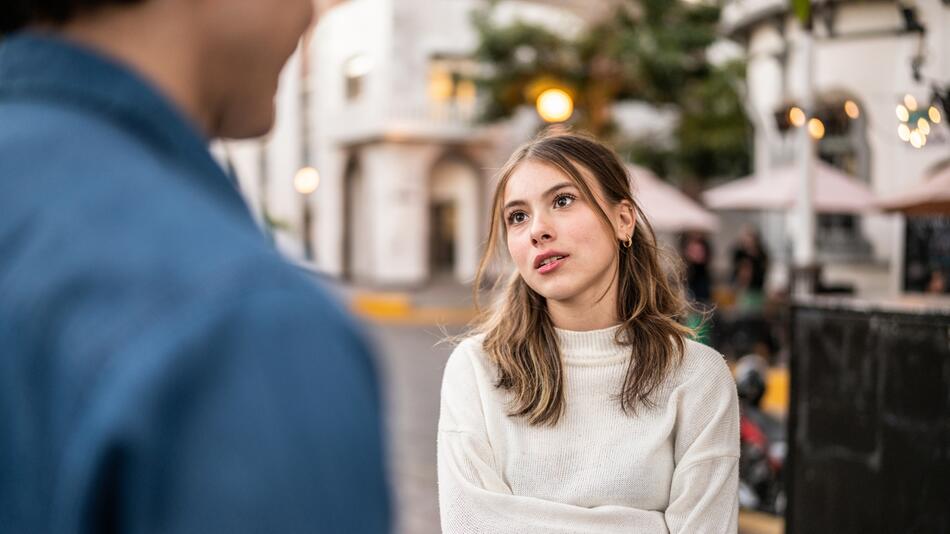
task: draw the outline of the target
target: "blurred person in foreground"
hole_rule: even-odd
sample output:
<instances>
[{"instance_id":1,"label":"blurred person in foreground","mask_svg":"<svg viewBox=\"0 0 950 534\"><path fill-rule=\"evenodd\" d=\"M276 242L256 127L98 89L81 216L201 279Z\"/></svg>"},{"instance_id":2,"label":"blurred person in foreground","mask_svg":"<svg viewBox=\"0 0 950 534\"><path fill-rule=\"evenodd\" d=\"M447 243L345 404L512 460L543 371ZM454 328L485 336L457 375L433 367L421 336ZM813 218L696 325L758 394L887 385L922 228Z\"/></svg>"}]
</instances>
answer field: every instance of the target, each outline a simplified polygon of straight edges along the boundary
<instances>
[{"instance_id":1,"label":"blurred person in foreground","mask_svg":"<svg viewBox=\"0 0 950 534\"><path fill-rule=\"evenodd\" d=\"M380 402L374 369L364 341L339 307L298 269L282 261L256 227L235 186L210 156L206 144L213 137L245 138L262 135L271 128L278 73L312 19L311 0L286 0L277 4L255 0L13 0L0 11L0 335L0 525L4 533L160 532L165 533L378 533L388 531L388 498L381 453Z\"/></svg>"},{"instance_id":2,"label":"blurred person in foreground","mask_svg":"<svg viewBox=\"0 0 950 534\"><path fill-rule=\"evenodd\" d=\"M735 382L721 354L690 339L692 330L680 323L688 306L674 278L664 272L654 232L632 195L626 169L611 149L592 139L574 134L546 135L518 149L500 173L491 213L489 244L476 279L481 280L496 248L507 250L515 267L497 305L451 355L444 371L438 438L438 474L442 526L444 534L491 533L549 534L556 533L736 533L738 509L739 413Z\"/></svg>"}]
</instances>

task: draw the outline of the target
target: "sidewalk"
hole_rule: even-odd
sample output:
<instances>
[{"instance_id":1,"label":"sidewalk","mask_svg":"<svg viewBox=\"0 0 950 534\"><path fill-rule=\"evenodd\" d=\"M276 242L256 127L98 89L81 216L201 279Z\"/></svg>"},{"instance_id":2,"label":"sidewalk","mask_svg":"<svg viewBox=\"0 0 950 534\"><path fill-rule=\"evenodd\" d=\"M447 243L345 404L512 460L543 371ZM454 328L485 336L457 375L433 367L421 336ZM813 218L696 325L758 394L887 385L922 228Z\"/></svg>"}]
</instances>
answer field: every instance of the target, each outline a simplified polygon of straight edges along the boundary
<instances>
[{"instance_id":1,"label":"sidewalk","mask_svg":"<svg viewBox=\"0 0 950 534\"><path fill-rule=\"evenodd\" d=\"M332 281L326 281L357 316L381 324L418 326L431 325L461 326L468 324L476 315L473 300L471 286L446 278L435 280L418 289L402 290L384 290Z\"/></svg>"}]
</instances>

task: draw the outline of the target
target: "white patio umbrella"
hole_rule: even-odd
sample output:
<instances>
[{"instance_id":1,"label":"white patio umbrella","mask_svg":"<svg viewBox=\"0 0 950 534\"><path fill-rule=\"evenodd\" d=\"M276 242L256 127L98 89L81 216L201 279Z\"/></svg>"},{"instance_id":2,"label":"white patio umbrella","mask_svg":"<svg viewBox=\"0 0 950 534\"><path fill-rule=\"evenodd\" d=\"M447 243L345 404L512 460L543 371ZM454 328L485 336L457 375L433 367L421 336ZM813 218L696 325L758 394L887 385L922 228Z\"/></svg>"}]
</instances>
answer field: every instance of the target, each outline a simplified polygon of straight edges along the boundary
<instances>
[{"instance_id":1,"label":"white patio umbrella","mask_svg":"<svg viewBox=\"0 0 950 534\"><path fill-rule=\"evenodd\" d=\"M713 232L719 228L718 217L704 208L674 187L654 175L649 169L628 163L627 168L632 180L632 193L655 231L673 233L694 230Z\"/></svg>"},{"instance_id":2,"label":"white patio umbrella","mask_svg":"<svg viewBox=\"0 0 950 534\"><path fill-rule=\"evenodd\" d=\"M796 203L796 193L799 181L798 167L790 166L772 170L765 176L750 176L732 181L705 191L703 197L706 206L713 209L726 210L769 210L782 211L792 209ZM858 213L875 210L877 199L866 184L826 163L819 160L815 162L814 208L819 213Z\"/></svg>"},{"instance_id":3,"label":"white patio umbrella","mask_svg":"<svg viewBox=\"0 0 950 534\"><path fill-rule=\"evenodd\" d=\"M903 192L892 195L882 199L876 204L885 211L898 211L912 215L941 214L950 214L950 165L946 165L927 179L922 183Z\"/></svg>"}]
</instances>

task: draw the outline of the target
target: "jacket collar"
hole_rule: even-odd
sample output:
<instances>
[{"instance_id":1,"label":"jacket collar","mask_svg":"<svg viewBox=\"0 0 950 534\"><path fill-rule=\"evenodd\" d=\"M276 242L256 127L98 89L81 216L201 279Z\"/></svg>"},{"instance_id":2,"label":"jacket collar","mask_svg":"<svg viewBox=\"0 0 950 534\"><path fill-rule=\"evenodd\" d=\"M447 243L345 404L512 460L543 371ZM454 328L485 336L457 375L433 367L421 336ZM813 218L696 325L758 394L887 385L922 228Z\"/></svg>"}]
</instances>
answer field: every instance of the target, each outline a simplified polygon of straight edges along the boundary
<instances>
[{"instance_id":1,"label":"jacket collar","mask_svg":"<svg viewBox=\"0 0 950 534\"><path fill-rule=\"evenodd\" d=\"M54 36L29 32L23 32L0 39L0 100L8 99L44 101L87 110L106 118L178 164L184 166L188 175L202 181L219 195L225 194L241 200L236 181L222 170L208 150L208 140L184 114L149 83L128 68L93 51Z\"/></svg>"}]
</instances>

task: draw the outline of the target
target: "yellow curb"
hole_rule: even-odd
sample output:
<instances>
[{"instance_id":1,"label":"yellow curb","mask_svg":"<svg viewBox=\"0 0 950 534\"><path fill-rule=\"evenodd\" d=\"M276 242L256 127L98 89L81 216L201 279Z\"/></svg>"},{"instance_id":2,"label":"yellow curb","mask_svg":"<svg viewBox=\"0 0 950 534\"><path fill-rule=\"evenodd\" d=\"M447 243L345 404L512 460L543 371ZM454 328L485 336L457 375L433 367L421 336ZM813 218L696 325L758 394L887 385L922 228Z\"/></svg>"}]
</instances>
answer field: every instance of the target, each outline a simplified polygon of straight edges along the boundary
<instances>
[{"instance_id":1,"label":"yellow curb","mask_svg":"<svg viewBox=\"0 0 950 534\"><path fill-rule=\"evenodd\" d=\"M466 308L411 308L404 313L399 314L389 313L372 313L365 310L359 313L363 317L376 323L396 325L425 326L431 325L462 326L470 323L476 314L474 309Z\"/></svg>"},{"instance_id":2,"label":"yellow curb","mask_svg":"<svg viewBox=\"0 0 950 534\"><path fill-rule=\"evenodd\" d=\"M476 314L474 308L430 307L415 307L409 294L404 292L367 292L355 293L350 302L350 308L353 313L365 319L378 323L385 324L426 326L431 325L439 325L456 326L469 324Z\"/></svg>"},{"instance_id":3,"label":"yellow curb","mask_svg":"<svg viewBox=\"0 0 950 534\"><path fill-rule=\"evenodd\" d=\"M358 315L375 318L395 318L402 317L408 314L411 308L411 300L408 294L397 292L385 293L379 292L365 293L358 293L352 297L350 305L351 310Z\"/></svg>"},{"instance_id":4,"label":"yellow curb","mask_svg":"<svg viewBox=\"0 0 950 534\"><path fill-rule=\"evenodd\" d=\"M739 534L783 534L785 529L785 523L782 517L772 515L759 512L744 510L740 510L738 520L738 530Z\"/></svg>"}]
</instances>

